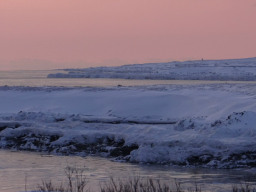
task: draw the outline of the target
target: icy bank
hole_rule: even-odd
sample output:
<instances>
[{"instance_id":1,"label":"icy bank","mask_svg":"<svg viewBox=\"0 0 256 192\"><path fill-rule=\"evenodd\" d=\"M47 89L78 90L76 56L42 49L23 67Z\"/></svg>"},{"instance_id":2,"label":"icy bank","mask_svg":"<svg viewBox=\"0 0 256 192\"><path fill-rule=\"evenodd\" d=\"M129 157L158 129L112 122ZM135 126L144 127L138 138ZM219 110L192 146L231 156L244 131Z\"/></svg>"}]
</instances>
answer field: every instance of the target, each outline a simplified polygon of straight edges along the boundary
<instances>
[{"instance_id":1,"label":"icy bank","mask_svg":"<svg viewBox=\"0 0 256 192\"><path fill-rule=\"evenodd\" d=\"M158 63L141 64L127 65L116 67L102 67L79 69L66 69L67 73L63 73L49 74L47 78L109 78L132 79L164 79L187 80L225 80L248 81L252 81L256 80L256 58L249 58L247 59L217 60L210 60L188 61L180 62Z\"/></svg>"},{"instance_id":2,"label":"icy bank","mask_svg":"<svg viewBox=\"0 0 256 192\"><path fill-rule=\"evenodd\" d=\"M182 86L171 85L166 86L99 88L62 89L58 88L0 88L0 144L1 148L38 151L69 155L73 154L80 155L95 154L107 157L112 157L118 160L134 162L168 164L186 166L196 166L226 168L256 166L256 106L255 97L256 89L254 85L246 85L212 84L210 85Z\"/></svg>"}]
</instances>

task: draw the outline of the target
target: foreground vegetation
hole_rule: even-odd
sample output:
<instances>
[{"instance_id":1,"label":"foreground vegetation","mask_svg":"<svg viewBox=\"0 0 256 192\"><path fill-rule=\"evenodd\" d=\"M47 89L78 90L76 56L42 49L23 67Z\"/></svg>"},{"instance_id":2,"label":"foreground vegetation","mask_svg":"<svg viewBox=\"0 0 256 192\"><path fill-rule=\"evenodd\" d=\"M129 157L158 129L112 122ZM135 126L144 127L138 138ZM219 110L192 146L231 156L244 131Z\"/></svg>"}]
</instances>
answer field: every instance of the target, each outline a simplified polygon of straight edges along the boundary
<instances>
[{"instance_id":1,"label":"foreground vegetation","mask_svg":"<svg viewBox=\"0 0 256 192\"><path fill-rule=\"evenodd\" d=\"M184 189L180 182L176 181L167 183L159 180L155 180L151 178L144 179L138 176L133 176L126 180L116 179L110 177L108 181L103 184L100 184L99 192L202 192L201 188L196 182L190 188ZM88 180L84 174L84 169L73 168L71 167L66 167L65 174L68 181L64 184L56 185L51 182L53 181L42 181L42 183L38 185L36 190L33 192L91 192L91 190L87 188ZM238 184L231 187L230 190L232 192L256 192L255 185L247 183L243 184Z\"/></svg>"}]
</instances>

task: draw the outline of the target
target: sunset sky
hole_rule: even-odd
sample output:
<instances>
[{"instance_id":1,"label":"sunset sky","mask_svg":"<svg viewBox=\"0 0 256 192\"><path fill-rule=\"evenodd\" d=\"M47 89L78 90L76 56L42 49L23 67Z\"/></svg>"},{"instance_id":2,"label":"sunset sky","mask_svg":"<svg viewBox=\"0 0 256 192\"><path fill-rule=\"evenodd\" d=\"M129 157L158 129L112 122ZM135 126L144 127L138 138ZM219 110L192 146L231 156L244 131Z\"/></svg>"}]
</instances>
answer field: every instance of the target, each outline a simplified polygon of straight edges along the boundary
<instances>
[{"instance_id":1,"label":"sunset sky","mask_svg":"<svg viewBox=\"0 0 256 192\"><path fill-rule=\"evenodd\" d=\"M238 58L256 57L256 0L0 0L0 70L39 69L65 68L70 67L108 66L134 63L157 62L165 62L175 60Z\"/></svg>"}]
</instances>

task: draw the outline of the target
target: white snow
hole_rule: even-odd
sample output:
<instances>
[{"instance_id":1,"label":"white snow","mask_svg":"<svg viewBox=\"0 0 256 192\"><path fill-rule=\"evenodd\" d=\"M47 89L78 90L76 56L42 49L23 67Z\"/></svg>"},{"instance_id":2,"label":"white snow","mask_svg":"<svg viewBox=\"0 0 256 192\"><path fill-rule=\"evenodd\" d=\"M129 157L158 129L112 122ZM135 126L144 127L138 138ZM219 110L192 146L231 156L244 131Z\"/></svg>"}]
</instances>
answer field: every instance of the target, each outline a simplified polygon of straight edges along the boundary
<instances>
[{"instance_id":1,"label":"white snow","mask_svg":"<svg viewBox=\"0 0 256 192\"><path fill-rule=\"evenodd\" d=\"M89 153L115 157L116 159L134 162L174 164L187 166L191 165L209 167L227 168L249 166L255 166L256 152L256 88L254 84L206 84L202 85L166 85L134 87L84 88L57 88L45 87L39 88L17 87L0 87L0 146L4 148L43 151L61 154L72 154L85 155Z\"/></svg>"},{"instance_id":2,"label":"white snow","mask_svg":"<svg viewBox=\"0 0 256 192\"><path fill-rule=\"evenodd\" d=\"M51 78L109 78L132 79L161 79L192 80L244 80L249 81L256 80L256 58L248 58L246 59L216 60L206 60L188 61L180 62L176 61L167 63L157 63L141 64L127 65L116 67L102 67L79 69L66 69L67 73L63 73L49 74L48 77Z\"/></svg>"}]
</instances>

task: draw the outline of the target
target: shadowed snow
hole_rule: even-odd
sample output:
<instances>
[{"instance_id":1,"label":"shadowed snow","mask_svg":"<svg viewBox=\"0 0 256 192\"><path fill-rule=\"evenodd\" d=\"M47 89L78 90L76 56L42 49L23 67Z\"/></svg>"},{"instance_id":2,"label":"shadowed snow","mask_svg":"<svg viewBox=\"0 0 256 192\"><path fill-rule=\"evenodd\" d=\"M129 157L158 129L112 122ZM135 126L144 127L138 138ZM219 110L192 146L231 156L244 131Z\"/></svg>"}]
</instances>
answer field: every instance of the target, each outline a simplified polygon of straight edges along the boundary
<instances>
[{"instance_id":1,"label":"shadowed snow","mask_svg":"<svg viewBox=\"0 0 256 192\"><path fill-rule=\"evenodd\" d=\"M252 166L256 166L256 153L255 149L256 139L256 116L255 97L256 89L253 85L245 84L241 87L235 84L212 84L208 85L181 86L175 85L135 87L62 89L58 88L0 88L0 114L0 136L1 140L0 144L1 148L42 151L60 154L75 154L79 155L96 154L108 157L113 157L117 160L136 162L210 167L226 168Z\"/></svg>"}]
</instances>

